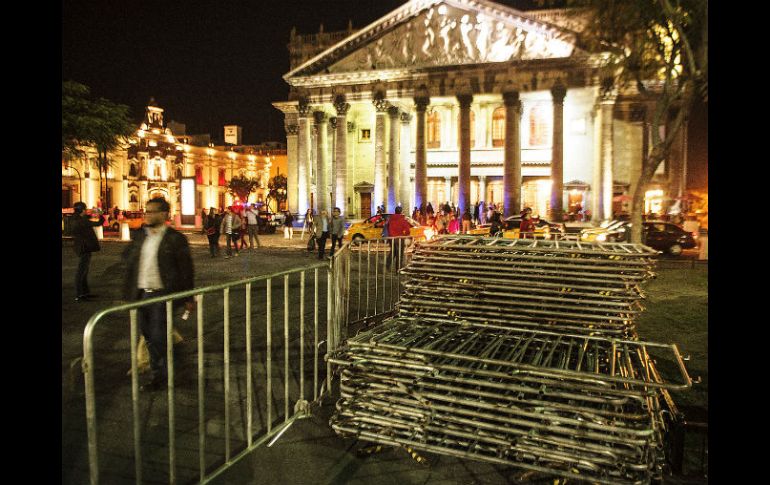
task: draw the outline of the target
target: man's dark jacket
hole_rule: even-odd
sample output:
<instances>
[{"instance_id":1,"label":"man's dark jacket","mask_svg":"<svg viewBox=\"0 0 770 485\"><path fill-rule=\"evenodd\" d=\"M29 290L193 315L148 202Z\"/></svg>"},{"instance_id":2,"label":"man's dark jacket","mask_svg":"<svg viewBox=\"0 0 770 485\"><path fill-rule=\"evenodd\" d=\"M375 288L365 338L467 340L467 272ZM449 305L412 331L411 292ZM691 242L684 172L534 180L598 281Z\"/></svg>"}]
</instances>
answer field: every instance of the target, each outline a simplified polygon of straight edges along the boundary
<instances>
[{"instance_id":1,"label":"man's dark jacket","mask_svg":"<svg viewBox=\"0 0 770 485\"><path fill-rule=\"evenodd\" d=\"M186 236L168 226L158 248L158 267L165 291L172 293L188 290L194 288L194 270L188 242ZM124 257L127 265L124 283L124 299L131 301L139 300L140 292L137 287L139 263L142 246L146 237L145 230L136 231L135 238L125 252ZM185 302L176 299L173 306L177 306Z\"/></svg>"},{"instance_id":2,"label":"man's dark jacket","mask_svg":"<svg viewBox=\"0 0 770 485\"><path fill-rule=\"evenodd\" d=\"M93 227L97 227L104 223L104 217L101 215L98 221L91 221L86 214L82 214L73 216L70 228L73 239L73 248L76 255L81 256L86 253L96 252L100 250L100 245Z\"/></svg>"}]
</instances>

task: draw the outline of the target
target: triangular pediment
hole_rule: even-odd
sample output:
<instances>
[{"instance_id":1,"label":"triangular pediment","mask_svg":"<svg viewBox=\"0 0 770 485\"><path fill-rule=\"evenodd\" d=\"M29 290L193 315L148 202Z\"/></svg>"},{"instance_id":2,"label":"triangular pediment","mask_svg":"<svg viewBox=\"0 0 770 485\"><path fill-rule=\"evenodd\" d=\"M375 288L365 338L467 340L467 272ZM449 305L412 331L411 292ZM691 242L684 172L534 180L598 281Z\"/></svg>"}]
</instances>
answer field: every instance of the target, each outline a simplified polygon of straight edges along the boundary
<instances>
[{"instance_id":1,"label":"triangular pediment","mask_svg":"<svg viewBox=\"0 0 770 485\"><path fill-rule=\"evenodd\" d=\"M299 77L399 69L415 69L459 65L523 61L569 57L575 49L575 37L571 32L551 24L536 20L517 10L485 0L413 0L309 60L284 76L287 81Z\"/></svg>"}]
</instances>

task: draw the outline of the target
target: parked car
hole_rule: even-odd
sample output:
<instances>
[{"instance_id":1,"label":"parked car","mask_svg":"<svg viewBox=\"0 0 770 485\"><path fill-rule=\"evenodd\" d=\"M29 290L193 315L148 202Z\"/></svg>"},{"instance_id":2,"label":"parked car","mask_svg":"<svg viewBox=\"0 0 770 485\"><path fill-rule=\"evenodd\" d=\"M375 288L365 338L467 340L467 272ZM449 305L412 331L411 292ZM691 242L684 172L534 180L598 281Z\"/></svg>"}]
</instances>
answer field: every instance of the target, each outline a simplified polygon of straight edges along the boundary
<instances>
[{"instance_id":1,"label":"parked car","mask_svg":"<svg viewBox=\"0 0 770 485\"><path fill-rule=\"evenodd\" d=\"M683 249L695 248L696 244L692 234L673 223L661 221L645 221L643 225L643 243L652 248L676 256L680 255ZM610 242L619 241L630 241L631 223L624 221L617 221L617 223L608 226L602 231L581 234L581 240L586 241Z\"/></svg>"},{"instance_id":2,"label":"parked car","mask_svg":"<svg viewBox=\"0 0 770 485\"><path fill-rule=\"evenodd\" d=\"M276 228L282 224L283 220L283 215L279 215L266 211L258 211L258 221L259 227L257 232L267 234L272 234L276 232Z\"/></svg>"},{"instance_id":3,"label":"parked car","mask_svg":"<svg viewBox=\"0 0 770 485\"><path fill-rule=\"evenodd\" d=\"M542 218L535 218L535 229L534 238L543 239L559 238L563 237L566 232L564 224L551 222ZM518 214L507 217L503 221L503 238L515 239L519 238L519 230L522 218Z\"/></svg>"},{"instance_id":4,"label":"parked car","mask_svg":"<svg viewBox=\"0 0 770 485\"><path fill-rule=\"evenodd\" d=\"M354 240L377 239L382 238L382 229L387 219L391 214L377 214L365 220L352 223L345 232L343 240ZM410 235L416 240L431 239L433 235L433 230L428 226L422 226L416 221L407 216L405 218L411 226Z\"/></svg>"}]
</instances>

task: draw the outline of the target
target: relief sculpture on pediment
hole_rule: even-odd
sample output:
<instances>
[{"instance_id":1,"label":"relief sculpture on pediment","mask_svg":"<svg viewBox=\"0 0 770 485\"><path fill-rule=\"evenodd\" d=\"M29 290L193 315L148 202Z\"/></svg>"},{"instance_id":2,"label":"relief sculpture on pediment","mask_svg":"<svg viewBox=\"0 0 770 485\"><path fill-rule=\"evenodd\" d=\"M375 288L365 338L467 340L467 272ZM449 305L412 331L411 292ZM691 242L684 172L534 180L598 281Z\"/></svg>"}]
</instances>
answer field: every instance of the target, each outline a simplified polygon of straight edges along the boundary
<instances>
[{"instance_id":1,"label":"relief sculpture on pediment","mask_svg":"<svg viewBox=\"0 0 770 485\"><path fill-rule=\"evenodd\" d=\"M433 66L565 57L571 54L573 46L569 40L553 31L547 33L525 28L526 23L509 19L505 21L480 12L472 12L442 4L426 10L340 60L329 68L329 72L352 72L365 70Z\"/></svg>"}]
</instances>

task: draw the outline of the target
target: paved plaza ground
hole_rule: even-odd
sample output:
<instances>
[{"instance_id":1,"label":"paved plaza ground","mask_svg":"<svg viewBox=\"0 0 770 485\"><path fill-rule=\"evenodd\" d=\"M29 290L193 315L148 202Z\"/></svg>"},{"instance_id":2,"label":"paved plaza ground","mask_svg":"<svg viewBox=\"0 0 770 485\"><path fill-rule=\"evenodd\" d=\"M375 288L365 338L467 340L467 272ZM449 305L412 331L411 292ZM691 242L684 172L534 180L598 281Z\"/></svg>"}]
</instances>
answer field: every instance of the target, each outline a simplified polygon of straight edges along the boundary
<instances>
[{"instance_id":1,"label":"paved plaza ground","mask_svg":"<svg viewBox=\"0 0 770 485\"><path fill-rule=\"evenodd\" d=\"M553 478L526 476L516 469L425 453L428 465L417 464L404 450L388 449L372 456L360 456L361 442L337 437L327 424L336 400L333 395L313 410L311 418L299 420L272 446L259 448L216 479L218 484L451 484L553 483ZM62 242L62 484L87 484L88 471L83 380L80 370L85 323L95 312L119 303L122 274L121 254L127 243L107 238L91 261L90 288L99 298L83 303L74 303L74 272L77 261L67 240ZM637 326L642 339L678 343L682 353L692 356L687 366L692 376L702 377L702 383L673 397L677 403L708 414L708 266L667 261L661 265L658 278L647 284L647 310ZM125 321L114 320L96 338L104 371L97 383L99 401L105 421L100 432L106 447L116 452L101 457L104 471L102 483L132 483L133 462L130 455L116 456L120 450L132 450L130 379L127 375L129 346ZM297 230L294 240L285 240L281 234L260 237L265 247L230 259L209 257L205 235L189 233L196 274L196 286L207 286L297 268L317 262L316 255L307 252ZM179 345L179 426L197 432L195 408L184 401L187 392L195 392L195 356L197 341L193 322L178 326L186 341ZM165 438L167 411L162 394L142 395L143 437L162 443ZM162 464L167 451L160 445L146 449L147 472L143 483L169 483ZM211 392L207 413L215 414L224 403L216 397L221 390L221 361L207 368L207 392ZM222 446L222 424L217 416L206 421L213 464ZM235 357L233 421L242 422L243 377ZM222 336L214 331L206 335L206 353L212 355ZM179 484L195 481L197 469L184 467L179 470ZM181 462L189 451L183 441L186 430L181 428L178 446ZM284 389L278 375L275 409L282 410L283 402L277 396ZM668 479L665 483L706 483L698 479ZM242 341L234 341L232 353L243 352ZM244 436L235 436L233 446L235 455ZM290 377L293 392L297 389L297 372ZM276 287L274 296L281 302L282 288ZM257 429L266 422L264 416L257 416ZM265 399L264 393L256 392L257 401ZM293 327L292 342L300 338ZM280 318L275 333L281 338ZM258 377L266 371L257 369Z\"/></svg>"}]
</instances>

